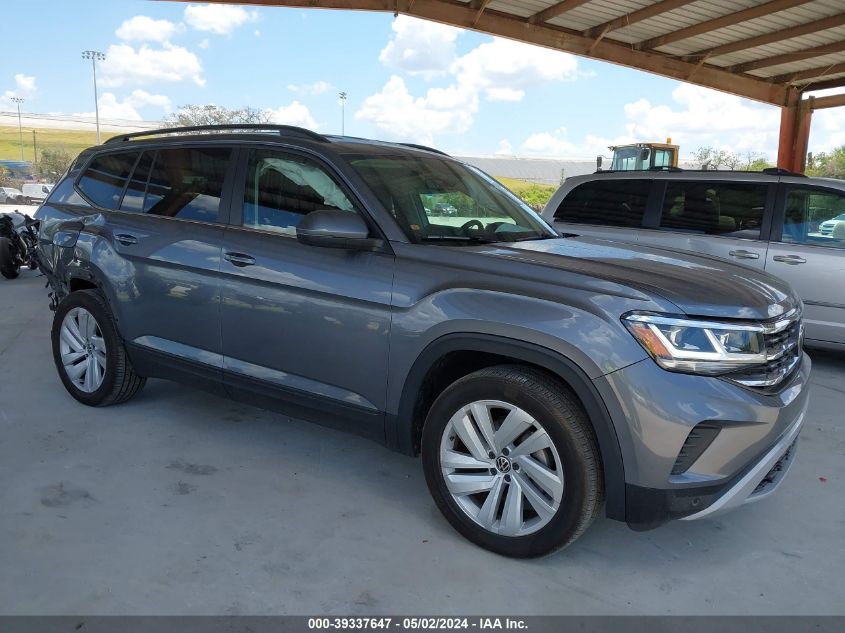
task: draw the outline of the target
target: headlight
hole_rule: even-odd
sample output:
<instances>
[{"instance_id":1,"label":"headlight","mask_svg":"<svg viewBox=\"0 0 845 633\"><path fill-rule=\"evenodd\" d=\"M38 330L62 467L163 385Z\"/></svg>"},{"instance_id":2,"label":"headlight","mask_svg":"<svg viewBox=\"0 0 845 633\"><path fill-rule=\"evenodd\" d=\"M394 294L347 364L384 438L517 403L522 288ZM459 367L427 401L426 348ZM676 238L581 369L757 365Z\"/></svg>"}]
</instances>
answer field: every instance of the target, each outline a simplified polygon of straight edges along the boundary
<instances>
[{"instance_id":1,"label":"headlight","mask_svg":"<svg viewBox=\"0 0 845 633\"><path fill-rule=\"evenodd\" d=\"M697 320L649 314L632 313L623 317L623 323L659 366L670 371L710 375L718 375L765 363L783 353L784 349L766 350L766 334L778 330L781 324L738 324ZM784 329L790 322L784 321Z\"/></svg>"}]
</instances>

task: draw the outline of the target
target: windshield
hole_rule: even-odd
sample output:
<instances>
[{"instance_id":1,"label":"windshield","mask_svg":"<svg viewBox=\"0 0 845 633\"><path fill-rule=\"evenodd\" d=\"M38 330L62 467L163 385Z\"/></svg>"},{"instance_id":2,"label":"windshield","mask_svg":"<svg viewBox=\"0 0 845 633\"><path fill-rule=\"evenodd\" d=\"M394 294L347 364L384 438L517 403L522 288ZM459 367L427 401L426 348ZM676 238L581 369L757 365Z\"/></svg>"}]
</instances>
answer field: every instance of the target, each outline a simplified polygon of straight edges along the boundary
<instances>
[{"instance_id":1,"label":"windshield","mask_svg":"<svg viewBox=\"0 0 845 633\"><path fill-rule=\"evenodd\" d=\"M476 169L454 161L422 156L405 155L372 157L349 154L346 158L400 225L413 242L446 241L458 243L487 242L499 242L547 238L556 236L549 226L522 201L497 182Z\"/></svg>"}]
</instances>

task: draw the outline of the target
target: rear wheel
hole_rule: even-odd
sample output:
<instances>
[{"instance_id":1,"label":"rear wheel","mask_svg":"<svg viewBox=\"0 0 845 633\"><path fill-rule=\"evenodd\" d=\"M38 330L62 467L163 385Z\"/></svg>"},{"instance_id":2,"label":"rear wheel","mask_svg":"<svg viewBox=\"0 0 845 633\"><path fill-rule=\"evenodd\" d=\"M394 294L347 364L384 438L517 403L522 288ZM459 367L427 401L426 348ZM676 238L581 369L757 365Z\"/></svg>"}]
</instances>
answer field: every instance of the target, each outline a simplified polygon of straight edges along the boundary
<instances>
[{"instance_id":1,"label":"rear wheel","mask_svg":"<svg viewBox=\"0 0 845 633\"><path fill-rule=\"evenodd\" d=\"M427 483L438 507L457 530L476 544L500 554L517 557L536 557L568 545L582 534L598 514L604 496L599 452L590 423L574 395L556 379L536 369L517 366L500 366L484 369L460 379L444 391L431 408L423 431L422 456Z\"/></svg>"},{"instance_id":2,"label":"rear wheel","mask_svg":"<svg viewBox=\"0 0 845 633\"><path fill-rule=\"evenodd\" d=\"M19 273L20 265L16 256L14 247L8 238L0 238L0 274L7 279L13 279L18 277Z\"/></svg>"},{"instance_id":3,"label":"rear wheel","mask_svg":"<svg viewBox=\"0 0 845 633\"><path fill-rule=\"evenodd\" d=\"M105 406L123 402L133 397L144 385L145 379L135 373L116 328L114 320L103 296L96 290L85 290L71 293L59 304L54 317L52 335L54 361L64 386L75 399L90 406Z\"/></svg>"}]
</instances>

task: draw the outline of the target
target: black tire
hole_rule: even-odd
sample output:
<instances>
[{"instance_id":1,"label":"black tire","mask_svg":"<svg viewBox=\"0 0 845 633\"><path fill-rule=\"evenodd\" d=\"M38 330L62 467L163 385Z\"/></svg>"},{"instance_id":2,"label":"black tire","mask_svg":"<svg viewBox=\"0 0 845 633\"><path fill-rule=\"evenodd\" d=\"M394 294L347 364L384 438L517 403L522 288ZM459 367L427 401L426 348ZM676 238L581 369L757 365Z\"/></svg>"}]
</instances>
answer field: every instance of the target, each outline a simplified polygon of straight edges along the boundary
<instances>
[{"instance_id":1,"label":"black tire","mask_svg":"<svg viewBox=\"0 0 845 633\"><path fill-rule=\"evenodd\" d=\"M24 200L24 204L29 205L33 204L31 198L27 197L25 197Z\"/></svg>"},{"instance_id":2,"label":"black tire","mask_svg":"<svg viewBox=\"0 0 845 633\"><path fill-rule=\"evenodd\" d=\"M429 411L423 430L421 448L423 465L427 484L437 506L455 529L468 539L486 549L509 557L528 558L549 554L570 544L588 528L600 511L604 498L604 487L600 454L591 424L576 397L563 383L551 375L533 368L515 365L502 365L477 371L456 381L439 396ZM446 485L440 463L440 446L445 428L453 414L468 404L480 400L499 400L517 406L532 416L545 429L561 459L564 478L564 493L559 507L548 523L535 532L522 536L504 536L485 529L466 514L454 500Z\"/></svg>"},{"instance_id":3,"label":"black tire","mask_svg":"<svg viewBox=\"0 0 845 633\"><path fill-rule=\"evenodd\" d=\"M55 312L51 335L54 361L61 380L68 392L78 401L89 406L107 406L124 402L135 396L145 384L145 378L140 376L134 371L116 327L114 319L103 295L97 290L81 290L72 293L63 299ZM86 392L78 388L67 375L62 363L60 347L60 334L63 321L68 312L77 307L86 309L96 320L106 345L106 368L101 385L95 391Z\"/></svg>"},{"instance_id":4,"label":"black tire","mask_svg":"<svg viewBox=\"0 0 845 633\"><path fill-rule=\"evenodd\" d=\"M15 258L14 251L11 241L7 238L0 238L0 274L7 279L16 279L19 275L19 265Z\"/></svg>"}]
</instances>

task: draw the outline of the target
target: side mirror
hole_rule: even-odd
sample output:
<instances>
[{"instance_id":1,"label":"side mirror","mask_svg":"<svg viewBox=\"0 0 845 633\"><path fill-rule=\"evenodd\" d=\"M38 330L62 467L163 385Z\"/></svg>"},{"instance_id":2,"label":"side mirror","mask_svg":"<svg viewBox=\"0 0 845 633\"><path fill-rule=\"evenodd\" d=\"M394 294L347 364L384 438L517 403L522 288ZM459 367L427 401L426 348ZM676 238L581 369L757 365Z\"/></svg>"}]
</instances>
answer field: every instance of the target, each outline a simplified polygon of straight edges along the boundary
<instances>
[{"instance_id":1,"label":"side mirror","mask_svg":"<svg viewBox=\"0 0 845 633\"><path fill-rule=\"evenodd\" d=\"M604 158L600 155L596 157L596 165L597 171L601 171L602 167L603 159Z\"/></svg>"},{"instance_id":2,"label":"side mirror","mask_svg":"<svg viewBox=\"0 0 845 633\"><path fill-rule=\"evenodd\" d=\"M297 226L296 231L297 240L303 244L313 246L354 250L377 250L383 245L382 240L369 238L369 228L364 220L358 213L333 209L323 209L314 211L306 215Z\"/></svg>"}]
</instances>

